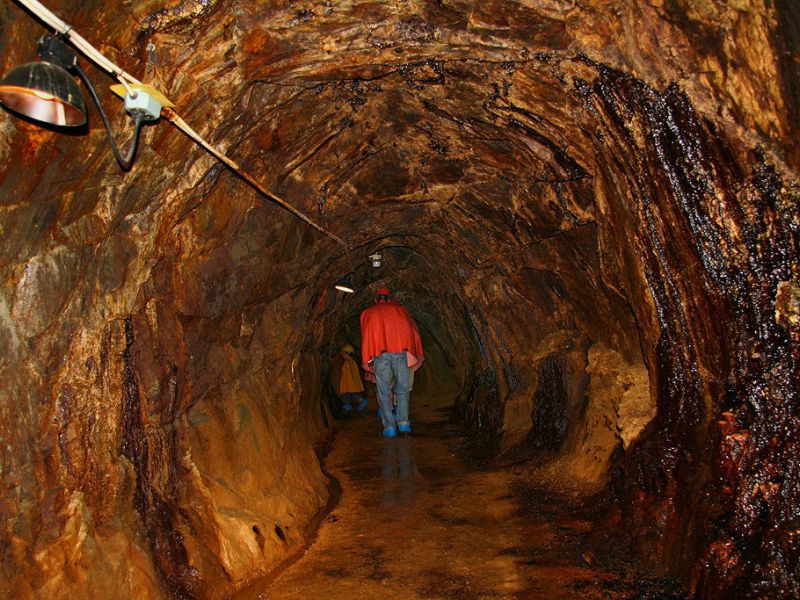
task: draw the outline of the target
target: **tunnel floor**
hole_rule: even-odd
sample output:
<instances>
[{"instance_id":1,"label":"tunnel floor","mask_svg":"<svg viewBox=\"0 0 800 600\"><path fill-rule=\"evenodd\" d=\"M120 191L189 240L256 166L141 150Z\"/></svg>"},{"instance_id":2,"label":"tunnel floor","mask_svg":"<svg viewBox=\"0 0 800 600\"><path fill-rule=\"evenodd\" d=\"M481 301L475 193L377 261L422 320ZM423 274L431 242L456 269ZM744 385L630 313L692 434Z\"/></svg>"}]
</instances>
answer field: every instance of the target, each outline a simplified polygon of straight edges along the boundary
<instances>
[{"instance_id":1,"label":"tunnel floor","mask_svg":"<svg viewBox=\"0 0 800 600\"><path fill-rule=\"evenodd\" d=\"M254 584L233 597L239 600L263 599L444 598L652 598L680 598L682 593L667 593L671 583L637 576L637 568L614 551L603 557L588 549L592 508L566 503L553 494L524 484L520 469L492 467L479 463L463 430L446 420L456 393L412 397L413 437L383 440L373 399L365 415L348 420L337 434L324 467L341 484L341 497L320 527L305 553L277 576Z\"/></svg>"}]
</instances>

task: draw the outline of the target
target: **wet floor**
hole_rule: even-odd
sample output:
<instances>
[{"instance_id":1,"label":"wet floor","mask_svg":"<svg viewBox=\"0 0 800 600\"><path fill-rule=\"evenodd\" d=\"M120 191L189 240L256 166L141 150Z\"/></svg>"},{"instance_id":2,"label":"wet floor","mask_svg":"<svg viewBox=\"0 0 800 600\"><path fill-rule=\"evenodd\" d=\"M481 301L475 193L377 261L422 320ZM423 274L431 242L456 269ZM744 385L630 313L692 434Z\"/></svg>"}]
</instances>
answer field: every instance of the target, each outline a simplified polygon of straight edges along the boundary
<instances>
[{"instance_id":1,"label":"wet floor","mask_svg":"<svg viewBox=\"0 0 800 600\"><path fill-rule=\"evenodd\" d=\"M601 568L585 542L593 522L520 482L520 476L510 469L488 468L470 459L470 444L460 429L447 423L447 398L413 398L412 414L414 433L410 438L382 439L374 406L365 416L349 420L339 432L325 461L326 469L341 484L341 496L303 556L267 584L251 586L236 599L304 599L515 598L640 598L641 585L619 570Z\"/></svg>"}]
</instances>

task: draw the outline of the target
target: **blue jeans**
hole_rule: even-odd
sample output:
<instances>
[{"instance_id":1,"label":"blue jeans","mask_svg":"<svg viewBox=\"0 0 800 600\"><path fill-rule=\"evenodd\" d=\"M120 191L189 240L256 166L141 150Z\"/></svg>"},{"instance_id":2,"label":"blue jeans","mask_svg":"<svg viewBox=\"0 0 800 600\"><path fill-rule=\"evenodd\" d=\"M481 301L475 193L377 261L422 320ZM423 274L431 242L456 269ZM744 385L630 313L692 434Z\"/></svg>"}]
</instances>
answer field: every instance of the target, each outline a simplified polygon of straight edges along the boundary
<instances>
[{"instance_id":1,"label":"blue jeans","mask_svg":"<svg viewBox=\"0 0 800 600\"><path fill-rule=\"evenodd\" d=\"M409 388L407 359L406 352L398 353L384 353L373 359L373 365L376 381L378 399L381 409L381 418L384 428L410 424L409 417ZM396 423L392 411L391 393L392 389L392 376L394 376L394 394L397 407Z\"/></svg>"}]
</instances>

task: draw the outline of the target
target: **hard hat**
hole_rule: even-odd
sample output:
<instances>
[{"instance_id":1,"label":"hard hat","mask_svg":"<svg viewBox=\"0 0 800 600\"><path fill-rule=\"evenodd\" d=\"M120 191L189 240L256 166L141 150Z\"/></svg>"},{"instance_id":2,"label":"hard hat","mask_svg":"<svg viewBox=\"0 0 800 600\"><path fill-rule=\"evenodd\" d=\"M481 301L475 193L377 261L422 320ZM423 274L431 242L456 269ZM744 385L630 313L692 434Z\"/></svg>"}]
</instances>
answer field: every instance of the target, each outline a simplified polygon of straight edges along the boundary
<instances>
[{"instance_id":1,"label":"hard hat","mask_svg":"<svg viewBox=\"0 0 800 600\"><path fill-rule=\"evenodd\" d=\"M380 287L375 290L375 295L378 296L391 296L391 294L390 290L386 287Z\"/></svg>"},{"instance_id":2,"label":"hard hat","mask_svg":"<svg viewBox=\"0 0 800 600\"><path fill-rule=\"evenodd\" d=\"M354 353L354 348L352 345L348 344L347 344L342 347L342 351L348 353Z\"/></svg>"}]
</instances>

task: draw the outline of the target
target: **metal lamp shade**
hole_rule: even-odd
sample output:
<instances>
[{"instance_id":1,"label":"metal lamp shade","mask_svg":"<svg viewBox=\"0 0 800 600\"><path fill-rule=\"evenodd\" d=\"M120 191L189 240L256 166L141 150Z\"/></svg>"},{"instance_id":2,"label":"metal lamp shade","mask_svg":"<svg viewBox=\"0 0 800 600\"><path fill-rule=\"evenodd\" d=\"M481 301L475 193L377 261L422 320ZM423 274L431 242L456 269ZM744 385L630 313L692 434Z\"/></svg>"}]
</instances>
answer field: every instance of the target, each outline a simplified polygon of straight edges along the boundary
<instances>
[{"instance_id":1,"label":"metal lamp shade","mask_svg":"<svg viewBox=\"0 0 800 600\"><path fill-rule=\"evenodd\" d=\"M0 84L0 102L15 112L35 120L58 126L75 127L83 125L86 121L86 107L84 99L77 82L64 68L48 62L42 61L24 64L10 71Z\"/></svg>"}]
</instances>

